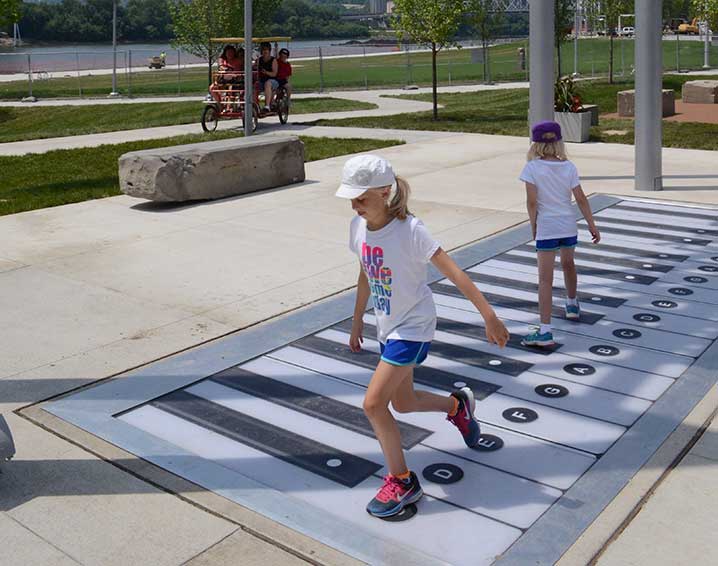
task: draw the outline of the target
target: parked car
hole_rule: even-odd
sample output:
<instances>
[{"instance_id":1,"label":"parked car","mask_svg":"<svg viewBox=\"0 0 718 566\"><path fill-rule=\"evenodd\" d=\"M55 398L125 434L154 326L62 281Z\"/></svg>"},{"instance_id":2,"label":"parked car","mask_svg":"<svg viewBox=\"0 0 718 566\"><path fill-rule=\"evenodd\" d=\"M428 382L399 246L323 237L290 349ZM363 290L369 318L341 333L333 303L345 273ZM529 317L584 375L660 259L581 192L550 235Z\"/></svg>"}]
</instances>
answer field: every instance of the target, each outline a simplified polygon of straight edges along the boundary
<instances>
[{"instance_id":1,"label":"parked car","mask_svg":"<svg viewBox=\"0 0 718 566\"><path fill-rule=\"evenodd\" d=\"M620 35L626 37L630 37L635 35L635 28L631 26L626 26L624 27L623 27L620 33Z\"/></svg>"}]
</instances>

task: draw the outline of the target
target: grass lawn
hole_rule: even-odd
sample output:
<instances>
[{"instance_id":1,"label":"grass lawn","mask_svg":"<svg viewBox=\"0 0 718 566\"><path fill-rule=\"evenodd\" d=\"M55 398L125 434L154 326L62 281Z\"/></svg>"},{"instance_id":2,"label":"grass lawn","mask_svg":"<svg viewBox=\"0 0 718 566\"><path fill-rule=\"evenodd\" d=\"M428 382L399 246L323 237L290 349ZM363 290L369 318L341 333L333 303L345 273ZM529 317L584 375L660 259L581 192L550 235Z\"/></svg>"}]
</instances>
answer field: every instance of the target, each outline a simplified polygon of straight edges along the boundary
<instances>
[{"instance_id":1,"label":"grass lawn","mask_svg":"<svg viewBox=\"0 0 718 566\"><path fill-rule=\"evenodd\" d=\"M446 107L439 110L439 121L433 121L430 112L397 115L378 118L354 118L339 120L319 120L318 125L445 131L524 136L527 132L527 117L529 98L529 89L513 89L472 93L439 94L439 103ZM664 147L718 150L718 125L693 123L664 122ZM602 113L616 112L616 92L633 87L633 83L621 82L611 85L604 81L582 82L581 89L585 103L597 103ZM633 143L633 120L601 119L601 125L591 129L591 139L595 141L608 141L618 143ZM679 90L685 81L699 79L705 77L665 76L664 87ZM399 97L431 102L431 94L406 95ZM608 135L604 132L612 130L626 130L626 135Z\"/></svg>"},{"instance_id":2,"label":"grass lawn","mask_svg":"<svg viewBox=\"0 0 718 566\"><path fill-rule=\"evenodd\" d=\"M430 53L397 53L365 58L361 56L337 59L325 58L323 62L323 79L320 79L319 60L296 61L292 82L296 92L317 92L321 85L326 89L356 89L405 86L409 83L426 86L431 84L431 68ZM207 88L207 71L203 68L192 68L184 70L168 69L128 74L123 71L118 74L118 92L135 96L190 94L204 94ZM33 82L33 94L41 98L86 96L105 96L111 91L111 75L77 76ZM442 85L480 82L484 81L484 66L472 58L472 48L442 52L439 56L439 81ZM528 49L528 42L524 40L495 46L490 49L491 77L496 81L526 80L527 72L519 68L517 50L521 47ZM579 70L583 76L606 74L608 70L609 42L606 38L582 39L579 46L580 63ZM634 39L623 39L614 41L614 65L616 76L630 76L633 61ZM678 43L681 69L700 69L703 62L703 42L683 40ZM27 80L0 83L0 99L20 99L28 94ZM671 70L676 69L676 42L663 41L664 69ZM573 72L573 42L566 42L562 48L562 72ZM711 60L718 63L718 47L711 47Z\"/></svg>"},{"instance_id":3,"label":"grass lawn","mask_svg":"<svg viewBox=\"0 0 718 566\"><path fill-rule=\"evenodd\" d=\"M174 102L170 103L150 103L49 107L0 107L0 143L15 141L76 135L161 126L195 123L199 123L203 105L199 102ZM375 109L376 105L364 102L324 97L312 99L294 99L291 112L295 114Z\"/></svg>"},{"instance_id":4,"label":"grass lawn","mask_svg":"<svg viewBox=\"0 0 718 566\"><path fill-rule=\"evenodd\" d=\"M117 195L120 194L118 176L118 158L123 154L130 151L238 137L236 132L218 132L213 134L199 134L163 139L79 149L57 150L41 154L33 154L22 156L0 156L0 169L3 173L3 182L0 186L0 215L8 214ZM404 142L391 140L345 139L303 137L306 161L312 161L402 144Z\"/></svg>"}]
</instances>

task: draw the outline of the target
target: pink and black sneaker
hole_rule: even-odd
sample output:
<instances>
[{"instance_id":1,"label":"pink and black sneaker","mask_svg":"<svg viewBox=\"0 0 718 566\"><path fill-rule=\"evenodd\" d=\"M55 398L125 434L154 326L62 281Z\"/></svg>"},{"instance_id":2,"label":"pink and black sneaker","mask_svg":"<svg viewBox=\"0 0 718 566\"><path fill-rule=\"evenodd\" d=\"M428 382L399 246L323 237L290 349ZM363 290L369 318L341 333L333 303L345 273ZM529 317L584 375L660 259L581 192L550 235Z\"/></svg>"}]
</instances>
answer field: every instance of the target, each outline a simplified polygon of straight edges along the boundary
<instances>
[{"instance_id":1,"label":"pink and black sneaker","mask_svg":"<svg viewBox=\"0 0 718 566\"><path fill-rule=\"evenodd\" d=\"M410 477L406 480L400 479L388 474L384 479L384 483L378 493L369 503L366 508L367 512L376 517L383 518L389 517L399 513L407 506L417 501L424 495L415 472L411 472Z\"/></svg>"},{"instance_id":2,"label":"pink and black sneaker","mask_svg":"<svg viewBox=\"0 0 718 566\"><path fill-rule=\"evenodd\" d=\"M459 429L465 442L468 447L473 448L477 445L480 439L480 427L478 422L474 416L475 404L475 399L472 391L468 386L463 388L450 394L459 401L457 413L453 416L447 414L447 419Z\"/></svg>"}]
</instances>

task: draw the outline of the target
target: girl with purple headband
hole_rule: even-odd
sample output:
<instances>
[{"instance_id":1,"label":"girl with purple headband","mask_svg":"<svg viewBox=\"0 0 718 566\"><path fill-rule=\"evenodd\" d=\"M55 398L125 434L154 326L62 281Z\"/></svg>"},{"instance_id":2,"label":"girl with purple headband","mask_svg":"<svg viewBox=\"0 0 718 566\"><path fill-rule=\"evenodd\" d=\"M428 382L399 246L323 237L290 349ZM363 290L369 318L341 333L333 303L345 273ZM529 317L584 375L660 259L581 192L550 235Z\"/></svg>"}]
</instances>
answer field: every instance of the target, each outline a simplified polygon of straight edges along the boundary
<instances>
[{"instance_id":1,"label":"girl with purple headband","mask_svg":"<svg viewBox=\"0 0 718 566\"><path fill-rule=\"evenodd\" d=\"M529 346L552 346L554 342L551 323L553 276L556 254L559 250L566 292L565 319L578 320L580 316L580 308L577 298L577 275L574 260L574 249L577 244L578 230L571 195L586 220L594 245L600 241L600 234L595 224L588 201L581 187L577 167L568 160L559 123L546 121L535 124L532 128L532 144L527 155L528 161L520 176L520 180L526 183L527 208L536 245L539 281L539 298L540 326L536 328L522 340L522 344Z\"/></svg>"}]
</instances>

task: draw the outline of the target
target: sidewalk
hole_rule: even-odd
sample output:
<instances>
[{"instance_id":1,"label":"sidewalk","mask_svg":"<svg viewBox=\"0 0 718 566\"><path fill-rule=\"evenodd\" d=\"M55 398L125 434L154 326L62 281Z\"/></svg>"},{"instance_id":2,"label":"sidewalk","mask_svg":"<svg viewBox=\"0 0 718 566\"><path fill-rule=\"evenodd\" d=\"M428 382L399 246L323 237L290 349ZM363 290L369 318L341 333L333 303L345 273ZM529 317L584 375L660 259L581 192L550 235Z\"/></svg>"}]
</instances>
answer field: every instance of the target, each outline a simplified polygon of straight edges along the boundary
<instances>
[{"instance_id":1,"label":"sidewalk","mask_svg":"<svg viewBox=\"0 0 718 566\"><path fill-rule=\"evenodd\" d=\"M351 213L346 203L332 197L346 156L307 164L307 181L299 186L220 201L182 206L155 205L123 196L0 217L0 311L4 328L14 329L0 345L0 411L7 417L19 449L15 460L5 467L0 484L0 547L24 564L228 564L242 557L242 564L300 564L298 555L322 564L356 564L344 556L227 502L222 516L213 515L185 501L180 494L189 487L178 483L180 496L168 494L13 413L17 409L276 316L351 288L356 281L356 262L346 247L346 232ZM402 137L415 136L414 143L380 150L411 183L414 193L412 209L449 251L526 220L523 187L516 181L526 148L524 138L435 132L401 132ZM715 174L715 152L667 149L664 158L667 191L637 195L718 204ZM591 144L569 147L581 173L586 193L633 194L633 156L623 145ZM698 490L713 476L689 474L681 476ZM397 137L397 131L364 130L370 137ZM309 128L305 131L335 136L335 128ZM151 472L139 462L131 464L142 475ZM340 129L352 135L361 135L360 129ZM712 468L691 466L696 473ZM82 446L93 447L91 436ZM660 546L651 538L656 555Z\"/></svg>"},{"instance_id":2,"label":"sidewalk","mask_svg":"<svg viewBox=\"0 0 718 566\"><path fill-rule=\"evenodd\" d=\"M320 95L375 104L378 108L370 110L290 115L290 126L281 126L277 117L260 120L259 133L279 131L302 131L303 135L311 135L314 130L298 125L324 119L338 119L354 117L368 117L385 116L411 112L419 112L431 110L431 103L412 100L402 100L388 97L402 94L431 92L431 88L408 91L397 89L374 91L338 91ZM120 143L202 133L201 124L197 123L73 136L4 143L0 143L0 155L22 155L30 153L41 153L57 149L68 149ZM501 85L483 85L444 87L440 92L469 92L510 88L523 88L527 86L523 83L509 83ZM220 121L218 130L240 129L242 124L239 120ZM410 140L425 139L426 135L402 130L401 139ZM332 130L337 137L353 137L350 132L357 130L350 128L333 128ZM374 135L363 134L358 136L382 139L380 133ZM316 98L318 94L296 95L297 97ZM92 101L72 101L77 106ZM36 103L52 106L51 101ZM379 132L367 128L366 132ZM446 137L446 133L438 133L442 137ZM155 99L136 99L146 101ZM198 118L200 109L198 102ZM19 103L9 103L15 106Z\"/></svg>"}]
</instances>

